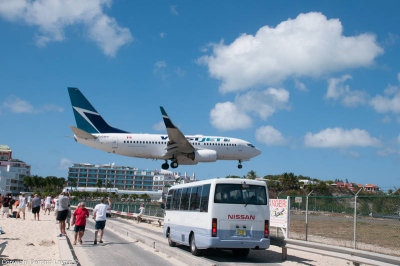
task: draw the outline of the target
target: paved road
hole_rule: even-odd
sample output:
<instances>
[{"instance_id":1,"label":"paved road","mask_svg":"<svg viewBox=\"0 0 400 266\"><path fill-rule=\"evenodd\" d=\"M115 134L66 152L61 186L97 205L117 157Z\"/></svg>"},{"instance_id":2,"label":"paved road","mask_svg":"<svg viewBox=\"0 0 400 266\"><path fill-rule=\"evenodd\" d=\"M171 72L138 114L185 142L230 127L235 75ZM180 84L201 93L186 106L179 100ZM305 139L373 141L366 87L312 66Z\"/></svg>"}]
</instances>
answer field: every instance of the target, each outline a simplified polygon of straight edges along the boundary
<instances>
[{"instance_id":1,"label":"paved road","mask_svg":"<svg viewBox=\"0 0 400 266\"><path fill-rule=\"evenodd\" d=\"M94 236L94 220L88 219L82 245L78 244L74 246L74 250L77 256L79 261L82 266L93 265L164 265L162 266L172 265L166 259L159 256L153 251L143 249L137 242L129 241L112 232L106 228L104 236L104 243L95 245L93 244ZM72 244L73 242L72 234L69 234L71 242Z\"/></svg>"}]
</instances>

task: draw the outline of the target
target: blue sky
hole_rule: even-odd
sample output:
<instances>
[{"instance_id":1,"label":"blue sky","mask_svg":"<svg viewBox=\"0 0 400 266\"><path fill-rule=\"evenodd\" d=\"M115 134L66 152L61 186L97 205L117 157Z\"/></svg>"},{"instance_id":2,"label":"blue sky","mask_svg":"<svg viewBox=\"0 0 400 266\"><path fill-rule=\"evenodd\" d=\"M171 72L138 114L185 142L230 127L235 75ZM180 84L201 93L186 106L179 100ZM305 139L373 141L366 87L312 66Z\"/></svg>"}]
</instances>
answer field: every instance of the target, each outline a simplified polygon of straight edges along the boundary
<instances>
[{"instance_id":1,"label":"blue sky","mask_svg":"<svg viewBox=\"0 0 400 266\"><path fill-rule=\"evenodd\" d=\"M75 124L67 92L68 85L78 87L112 126L136 133L163 133L158 124L161 120L158 106L164 106L169 115L185 134L223 135L249 140L262 150L261 155L245 163L242 170L237 169L237 162L230 161L179 167L180 172L195 173L199 179L245 174L254 169L259 176L291 172L325 180L338 178L364 184L373 183L385 189L399 187L400 152L400 18L397 13L400 5L397 1L243 1L163 1L93 0L89 1L1 0L0 5L0 124L0 143L11 146L14 156L32 164L32 174L66 176L66 167L72 163L84 162L100 164L107 163L159 170L162 162L113 155L75 143L68 126Z\"/></svg>"}]
</instances>

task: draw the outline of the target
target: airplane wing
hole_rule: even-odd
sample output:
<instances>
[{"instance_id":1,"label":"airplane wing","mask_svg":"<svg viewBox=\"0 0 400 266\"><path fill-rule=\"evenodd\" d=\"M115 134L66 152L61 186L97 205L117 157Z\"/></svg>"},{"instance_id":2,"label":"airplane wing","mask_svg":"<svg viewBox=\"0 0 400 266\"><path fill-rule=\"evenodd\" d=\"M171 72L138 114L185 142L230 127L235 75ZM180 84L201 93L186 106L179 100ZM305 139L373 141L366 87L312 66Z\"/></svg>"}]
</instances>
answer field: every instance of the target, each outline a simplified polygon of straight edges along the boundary
<instances>
[{"instance_id":1,"label":"airplane wing","mask_svg":"<svg viewBox=\"0 0 400 266\"><path fill-rule=\"evenodd\" d=\"M160 107L160 108L162 115L167 131L169 139L169 141L167 145L167 151L165 155L165 156L170 157L176 158L178 154L192 154L195 150L195 149L186 138L178 128L174 125L165 111L163 107Z\"/></svg>"}]
</instances>

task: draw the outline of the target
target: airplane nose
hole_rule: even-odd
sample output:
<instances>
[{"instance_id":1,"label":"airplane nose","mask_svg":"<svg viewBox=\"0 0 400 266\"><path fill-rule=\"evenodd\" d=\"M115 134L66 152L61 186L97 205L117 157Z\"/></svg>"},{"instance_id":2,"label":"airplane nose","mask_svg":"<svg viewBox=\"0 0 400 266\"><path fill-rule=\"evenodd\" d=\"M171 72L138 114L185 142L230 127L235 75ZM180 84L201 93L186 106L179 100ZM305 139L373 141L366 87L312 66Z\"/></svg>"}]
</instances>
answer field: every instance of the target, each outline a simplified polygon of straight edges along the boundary
<instances>
[{"instance_id":1,"label":"airplane nose","mask_svg":"<svg viewBox=\"0 0 400 266\"><path fill-rule=\"evenodd\" d=\"M256 148L255 149L255 155L253 156L257 156L261 154L262 153L261 150L260 150Z\"/></svg>"}]
</instances>

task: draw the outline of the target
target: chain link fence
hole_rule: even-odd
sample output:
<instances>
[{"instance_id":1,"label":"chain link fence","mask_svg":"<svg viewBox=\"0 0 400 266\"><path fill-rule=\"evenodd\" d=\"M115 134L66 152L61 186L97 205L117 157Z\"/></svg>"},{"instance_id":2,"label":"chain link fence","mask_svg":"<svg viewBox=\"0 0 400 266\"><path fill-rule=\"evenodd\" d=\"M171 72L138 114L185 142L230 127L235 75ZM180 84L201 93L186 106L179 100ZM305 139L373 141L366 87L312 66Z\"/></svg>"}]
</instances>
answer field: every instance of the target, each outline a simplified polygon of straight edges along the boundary
<instances>
[{"instance_id":1,"label":"chain link fence","mask_svg":"<svg viewBox=\"0 0 400 266\"><path fill-rule=\"evenodd\" d=\"M357 195L337 197L331 196L309 196L307 201L307 196L290 196L290 225L289 238L317 242L327 244L352 248L386 254L400 256L400 195Z\"/></svg>"}]
</instances>

